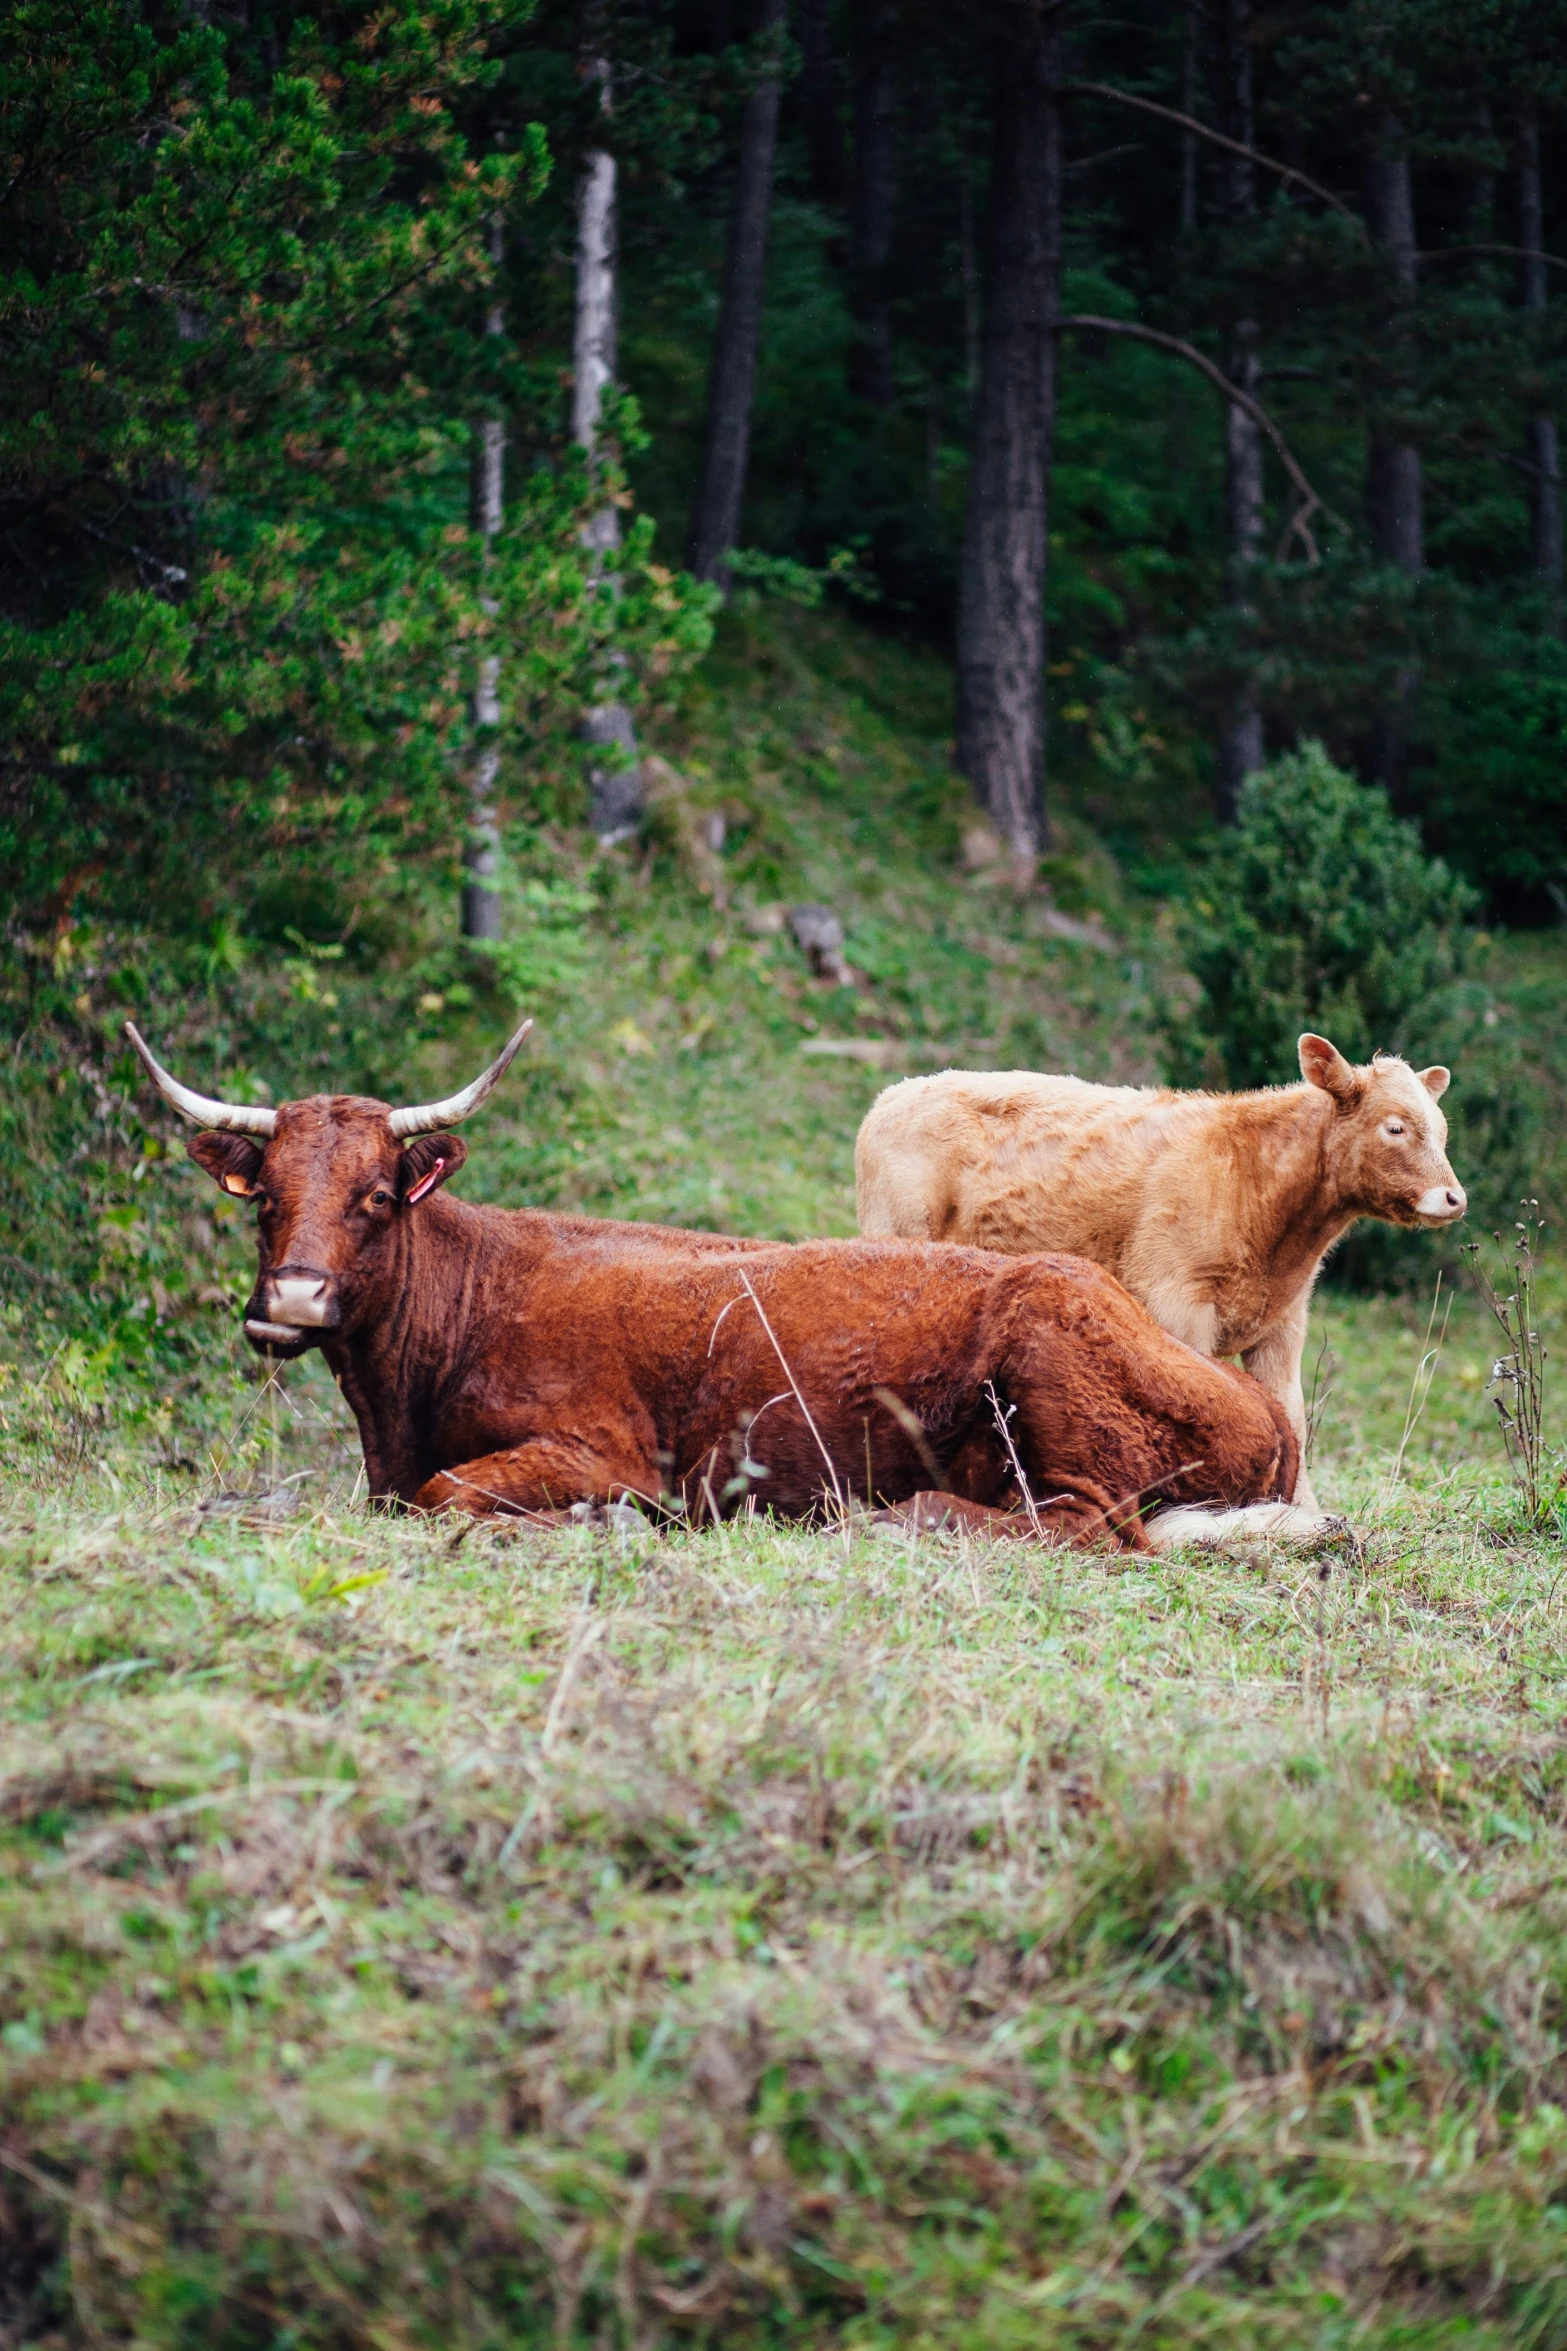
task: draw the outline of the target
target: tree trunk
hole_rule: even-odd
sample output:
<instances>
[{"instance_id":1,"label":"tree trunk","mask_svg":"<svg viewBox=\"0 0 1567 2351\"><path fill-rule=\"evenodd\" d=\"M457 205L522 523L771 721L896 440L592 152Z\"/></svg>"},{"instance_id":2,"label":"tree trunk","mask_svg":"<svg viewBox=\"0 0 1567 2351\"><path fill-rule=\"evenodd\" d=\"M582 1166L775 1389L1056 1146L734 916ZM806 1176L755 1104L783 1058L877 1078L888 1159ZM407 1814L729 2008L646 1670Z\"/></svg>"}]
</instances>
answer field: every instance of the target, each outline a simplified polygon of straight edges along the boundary
<instances>
[{"instance_id":1,"label":"tree trunk","mask_svg":"<svg viewBox=\"0 0 1567 2351\"><path fill-rule=\"evenodd\" d=\"M1261 556L1264 524L1263 434L1254 416L1232 402L1226 412L1225 470L1228 594L1238 640L1244 644L1251 635L1256 568ZM1236 680L1220 726L1215 771L1215 804L1220 823L1234 822L1244 780L1264 764L1264 729L1254 673L1248 668ZM1250 148L1254 143L1252 0L1228 0L1224 24L1225 128L1228 137ZM1234 223L1249 220L1256 206L1255 168L1248 157L1230 154L1225 157L1225 209ZM1235 324L1228 370L1232 382L1255 398L1260 380L1255 321L1244 317Z\"/></svg>"},{"instance_id":2,"label":"tree trunk","mask_svg":"<svg viewBox=\"0 0 1567 2351\"><path fill-rule=\"evenodd\" d=\"M1392 116L1386 118L1367 165L1367 217L1372 238L1389 265L1396 298L1389 323L1396 366L1407 341L1407 322L1416 287L1417 259L1408 147L1401 123ZM1373 547L1382 559L1415 574L1423 568L1422 482L1420 451L1379 420L1373 422L1368 461L1367 504Z\"/></svg>"},{"instance_id":3,"label":"tree trunk","mask_svg":"<svg viewBox=\"0 0 1567 2351\"><path fill-rule=\"evenodd\" d=\"M710 371L702 463L692 530L692 569L700 580L727 581L728 557L737 543L745 481L764 290L767 240L781 83L776 72L763 78L747 101L742 114L739 158L729 225L718 319ZM782 27L787 0L760 0L756 28L769 35Z\"/></svg>"},{"instance_id":4,"label":"tree trunk","mask_svg":"<svg viewBox=\"0 0 1567 2351\"><path fill-rule=\"evenodd\" d=\"M1264 517L1263 437L1253 417L1232 403L1226 411L1226 509L1229 599L1242 640L1251 630L1256 566L1260 558ZM1248 669L1236 680L1220 726L1215 773L1215 807L1220 823L1234 823L1244 782L1265 763L1265 733L1255 677ZM1252 322L1242 321L1229 365L1230 380L1256 397L1261 372L1257 354L1245 337Z\"/></svg>"},{"instance_id":5,"label":"tree trunk","mask_svg":"<svg viewBox=\"0 0 1567 2351\"><path fill-rule=\"evenodd\" d=\"M889 278L896 183L895 92L892 50L895 0L862 0L860 19L862 29L854 92L854 181L850 228L850 304L855 330L850 369L851 388L857 397L881 409L890 408L893 398L893 330Z\"/></svg>"},{"instance_id":6,"label":"tree trunk","mask_svg":"<svg viewBox=\"0 0 1567 2351\"><path fill-rule=\"evenodd\" d=\"M958 190L959 206L959 245L964 329L965 389L970 414L977 399L980 379L981 321L980 274L974 223L973 164L966 145L960 153Z\"/></svg>"},{"instance_id":7,"label":"tree trunk","mask_svg":"<svg viewBox=\"0 0 1567 2351\"><path fill-rule=\"evenodd\" d=\"M1046 511L1054 406L1054 323L1059 307L1062 160L1059 8L1055 0L1015 0L997 56L990 235L991 263L960 580L957 638L957 747L959 763L1021 869L1030 869L1049 838L1044 795L1044 721Z\"/></svg>"},{"instance_id":8,"label":"tree trunk","mask_svg":"<svg viewBox=\"0 0 1567 2351\"><path fill-rule=\"evenodd\" d=\"M1184 478L1190 464L1189 428L1190 380L1185 370L1176 370L1171 385L1167 461L1172 477ZM1183 126L1180 133L1179 233L1183 241L1195 237L1199 218L1198 137L1193 129ZM1197 118L1199 99L1200 30L1196 0L1189 0L1184 14L1180 102L1181 112L1193 121ZM1179 322L1183 335L1189 330L1189 321L1183 316Z\"/></svg>"},{"instance_id":9,"label":"tree trunk","mask_svg":"<svg viewBox=\"0 0 1567 2351\"><path fill-rule=\"evenodd\" d=\"M498 886L500 839L496 791L500 766L499 744L489 735L481 737L472 777L468 834L465 846L460 928L465 939L494 941L501 937L501 898ZM502 527L504 505L505 426L500 418L480 420L472 437L471 522L487 549ZM493 730L500 724L500 660L496 654L480 658L471 709L475 729ZM491 262L498 270L504 254L502 225L498 217L490 225ZM486 335L499 336L504 332L504 313L498 300L491 304L486 319ZM486 597L483 607L492 614L496 607Z\"/></svg>"},{"instance_id":10,"label":"tree trunk","mask_svg":"<svg viewBox=\"0 0 1567 2351\"><path fill-rule=\"evenodd\" d=\"M1495 223L1496 173L1483 152L1470 176L1466 229L1467 237L1474 242L1492 242L1498 234ZM1482 151L1494 140L1494 119L1489 101L1482 96L1477 103L1475 111L1475 129Z\"/></svg>"},{"instance_id":11,"label":"tree trunk","mask_svg":"<svg viewBox=\"0 0 1567 2351\"><path fill-rule=\"evenodd\" d=\"M842 202L845 188L845 157L838 67L831 48L829 0L802 0L799 23L802 58L801 88L806 124L813 192L821 203L833 208Z\"/></svg>"},{"instance_id":12,"label":"tree trunk","mask_svg":"<svg viewBox=\"0 0 1567 2351\"><path fill-rule=\"evenodd\" d=\"M591 457L596 446L604 394L614 383L617 353L617 166L609 149L597 146L586 153L577 198L572 437ZM635 834L643 816L643 796L634 725L624 701L609 694L588 711L582 731L590 752L587 767L590 827L601 845L607 848ZM618 510L607 502L591 519L582 534L597 563L613 584L610 560L619 544ZM602 114L610 111L611 80L608 62L594 58L586 70L599 87ZM611 761L592 758L594 749L622 754Z\"/></svg>"},{"instance_id":13,"label":"tree trunk","mask_svg":"<svg viewBox=\"0 0 1567 2351\"><path fill-rule=\"evenodd\" d=\"M1366 216L1371 236L1388 266L1394 293L1387 324L1390 365L1395 378L1407 382L1413 366L1409 327L1417 280L1417 252L1407 138L1399 118L1389 115L1381 122L1366 168ZM1414 577L1423 570L1423 483L1420 451L1391 422L1374 414L1368 439L1366 503L1372 549L1380 560ZM1418 676L1413 666L1396 675L1390 695L1374 718L1370 750L1371 768L1398 806L1407 804L1407 745Z\"/></svg>"},{"instance_id":14,"label":"tree trunk","mask_svg":"<svg viewBox=\"0 0 1567 2351\"><path fill-rule=\"evenodd\" d=\"M1194 235L1198 224L1198 169L1197 136L1190 128L1182 128L1180 149L1181 163L1179 225L1183 237ZM1196 119L1199 51L1199 12L1194 0L1189 0L1185 15L1183 42L1181 109L1189 118Z\"/></svg>"},{"instance_id":15,"label":"tree trunk","mask_svg":"<svg viewBox=\"0 0 1567 2351\"><path fill-rule=\"evenodd\" d=\"M1528 421L1528 458L1531 469L1531 549L1534 565L1549 602L1554 632L1560 635L1564 560L1562 499L1557 428L1553 416L1537 411ZM1547 266L1543 259L1543 225L1538 115L1532 105L1524 117L1520 133L1518 179L1520 242L1524 249L1524 303L1527 311L1541 321L1547 305Z\"/></svg>"}]
</instances>

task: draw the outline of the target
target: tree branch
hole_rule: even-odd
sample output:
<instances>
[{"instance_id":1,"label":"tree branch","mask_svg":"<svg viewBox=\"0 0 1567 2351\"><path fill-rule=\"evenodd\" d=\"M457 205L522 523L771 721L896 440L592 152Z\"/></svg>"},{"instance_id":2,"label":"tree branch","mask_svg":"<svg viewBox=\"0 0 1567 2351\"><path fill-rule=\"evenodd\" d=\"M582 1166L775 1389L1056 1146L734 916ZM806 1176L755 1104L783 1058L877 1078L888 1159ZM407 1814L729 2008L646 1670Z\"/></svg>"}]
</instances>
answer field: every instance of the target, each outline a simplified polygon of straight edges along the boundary
<instances>
[{"instance_id":1,"label":"tree branch","mask_svg":"<svg viewBox=\"0 0 1567 2351\"><path fill-rule=\"evenodd\" d=\"M1134 108L1186 129L1228 152L1239 155L1312 194L1351 221L1364 239L1367 232L1359 214L1339 197L1304 174L1278 160L1218 132L1195 117L1146 98L1098 82L1074 82L1064 86L1067 93L1095 95Z\"/></svg>"},{"instance_id":2,"label":"tree branch","mask_svg":"<svg viewBox=\"0 0 1567 2351\"><path fill-rule=\"evenodd\" d=\"M1498 244L1471 244L1418 253L1415 259L1423 265L1471 255L1482 254L1534 259L1556 267L1567 268L1567 259L1534 249Z\"/></svg>"},{"instance_id":3,"label":"tree branch","mask_svg":"<svg viewBox=\"0 0 1567 2351\"><path fill-rule=\"evenodd\" d=\"M1280 541L1275 560L1282 560L1291 540L1299 535L1309 564L1316 566L1321 558L1310 523L1314 513L1325 511L1322 500L1313 490L1272 418L1249 394L1230 381L1213 361L1191 343L1132 321L1089 314L1067 314L1056 319L1057 328L1117 334L1140 340L1179 356L1198 368L1221 392L1225 398L1248 414L1268 436L1301 500Z\"/></svg>"},{"instance_id":4,"label":"tree branch","mask_svg":"<svg viewBox=\"0 0 1567 2351\"><path fill-rule=\"evenodd\" d=\"M115 538L84 517L68 517L68 527L75 527L116 552L128 553L140 564L159 572L167 585L180 585L188 582L189 574L185 568L169 564L136 543Z\"/></svg>"}]
</instances>

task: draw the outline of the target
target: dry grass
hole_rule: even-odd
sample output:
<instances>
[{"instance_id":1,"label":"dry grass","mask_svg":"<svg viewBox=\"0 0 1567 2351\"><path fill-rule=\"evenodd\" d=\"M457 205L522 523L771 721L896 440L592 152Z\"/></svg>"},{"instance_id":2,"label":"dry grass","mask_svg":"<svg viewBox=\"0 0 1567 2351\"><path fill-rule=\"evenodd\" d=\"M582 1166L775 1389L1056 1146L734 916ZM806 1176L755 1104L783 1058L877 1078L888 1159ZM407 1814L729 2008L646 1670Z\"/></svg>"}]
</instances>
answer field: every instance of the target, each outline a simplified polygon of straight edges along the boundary
<instances>
[{"instance_id":1,"label":"dry grass","mask_svg":"<svg viewBox=\"0 0 1567 2351\"><path fill-rule=\"evenodd\" d=\"M1518 1531L1510 1493L1494 1482L1359 1463L1364 1544L1326 1570L1277 1556L1149 1562L736 1527L693 1539L585 1532L544 1543L388 1521L336 1503L283 1528L233 1515L10 1505L0 1535L7 1666L4 1738L0 2341L223 2346L1274 2343L1555 2344L1567 2333L1567 2099L1563 1551Z\"/></svg>"}]
</instances>

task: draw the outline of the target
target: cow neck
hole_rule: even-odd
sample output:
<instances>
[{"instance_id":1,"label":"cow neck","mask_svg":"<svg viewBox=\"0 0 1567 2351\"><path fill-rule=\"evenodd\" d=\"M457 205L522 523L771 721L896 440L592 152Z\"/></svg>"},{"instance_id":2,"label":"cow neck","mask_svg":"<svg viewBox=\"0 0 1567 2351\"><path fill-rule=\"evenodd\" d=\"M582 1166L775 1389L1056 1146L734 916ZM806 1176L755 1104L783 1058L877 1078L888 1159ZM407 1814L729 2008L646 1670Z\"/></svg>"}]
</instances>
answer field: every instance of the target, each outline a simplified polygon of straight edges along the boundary
<instances>
[{"instance_id":1,"label":"cow neck","mask_svg":"<svg viewBox=\"0 0 1567 2351\"><path fill-rule=\"evenodd\" d=\"M1305 1084L1252 1095L1249 1134L1259 1145L1248 1173L1247 1223L1255 1263L1281 1304L1311 1277L1326 1252L1354 1221L1359 1212L1345 1201L1331 1168L1330 1142L1337 1113L1332 1099L1320 1089Z\"/></svg>"},{"instance_id":2,"label":"cow neck","mask_svg":"<svg viewBox=\"0 0 1567 2351\"><path fill-rule=\"evenodd\" d=\"M468 1352L485 1220L478 1210L438 1194L397 1218L382 1309L348 1339L328 1343L323 1351L358 1422L370 1494L408 1499L440 1466L431 1445L441 1404Z\"/></svg>"}]
</instances>

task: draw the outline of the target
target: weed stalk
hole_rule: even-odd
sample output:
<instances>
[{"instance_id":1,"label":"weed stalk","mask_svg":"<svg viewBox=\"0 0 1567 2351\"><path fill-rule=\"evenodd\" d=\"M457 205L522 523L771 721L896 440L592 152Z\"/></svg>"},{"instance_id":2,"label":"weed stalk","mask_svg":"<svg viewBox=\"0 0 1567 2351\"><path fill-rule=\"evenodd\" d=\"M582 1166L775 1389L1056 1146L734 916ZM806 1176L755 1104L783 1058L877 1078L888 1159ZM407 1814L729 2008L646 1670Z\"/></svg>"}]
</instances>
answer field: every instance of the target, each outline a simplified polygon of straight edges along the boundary
<instances>
[{"instance_id":1,"label":"weed stalk","mask_svg":"<svg viewBox=\"0 0 1567 2351\"><path fill-rule=\"evenodd\" d=\"M1500 1294L1481 1260L1478 1243L1468 1246L1476 1283L1505 1344L1493 1363L1487 1390L1495 1404L1506 1457L1523 1492L1528 1520L1536 1525L1557 1514L1567 1488L1567 1470L1552 1474L1544 1437L1547 1352L1539 1325L1539 1267L1545 1228L1537 1199L1524 1199L1515 1225L1509 1293Z\"/></svg>"},{"instance_id":2,"label":"weed stalk","mask_svg":"<svg viewBox=\"0 0 1567 2351\"><path fill-rule=\"evenodd\" d=\"M1015 1404L1004 1408L993 1382L987 1380L986 1389L995 1421L1007 1451L1021 1493L1032 1530L1037 1540L1043 1542L1046 1538L1041 1519L1011 1433L1010 1420L1017 1410Z\"/></svg>"}]
</instances>

